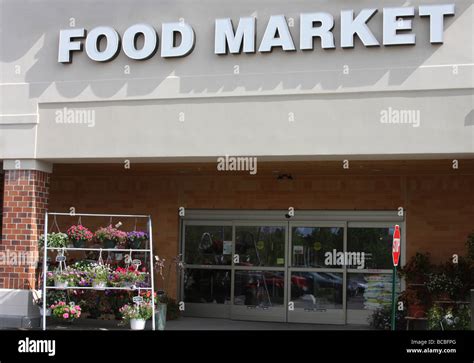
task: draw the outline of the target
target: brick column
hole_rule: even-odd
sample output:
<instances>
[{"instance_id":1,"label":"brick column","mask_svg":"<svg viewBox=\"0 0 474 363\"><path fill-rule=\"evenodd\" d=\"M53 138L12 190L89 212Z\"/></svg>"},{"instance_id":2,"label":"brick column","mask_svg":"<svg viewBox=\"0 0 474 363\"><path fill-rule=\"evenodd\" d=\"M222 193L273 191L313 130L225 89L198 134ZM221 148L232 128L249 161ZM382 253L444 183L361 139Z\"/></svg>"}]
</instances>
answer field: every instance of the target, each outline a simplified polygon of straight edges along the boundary
<instances>
[{"instance_id":1,"label":"brick column","mask_svg":"<svg viewBox=\"0 0 474 363\"><path fill-rule=\"evenodd\" d=\"M38 238L44 231L44 217L48 204L50 173L37 170L12 170L5 170L4 178L3 203L2 238L0 245L0 252L3 252L4 260L0 267L0 288L13 289L28 289L36 287L36 266L28 263L27 258L37 260L38 254Z\"/></svg>"}]
</instances>

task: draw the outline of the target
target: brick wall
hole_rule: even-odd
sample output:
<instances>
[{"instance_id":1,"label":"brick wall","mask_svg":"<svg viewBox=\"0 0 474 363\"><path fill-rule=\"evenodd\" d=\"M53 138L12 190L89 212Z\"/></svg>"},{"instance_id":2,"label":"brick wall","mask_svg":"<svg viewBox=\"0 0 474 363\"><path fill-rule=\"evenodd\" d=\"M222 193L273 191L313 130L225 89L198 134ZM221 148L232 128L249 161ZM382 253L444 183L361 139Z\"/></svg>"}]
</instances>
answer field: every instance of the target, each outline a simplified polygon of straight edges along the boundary
<instances>
[{"instance_id":1,"label":"brick wall","mask_svg":"<svg viewBox=\"0 0 474 363\"><path fill-rule=\"evenodd\" d=\"M197 171L182 173L176 171L181 168L176 164L165 172L156 172L152 167L136 170L124 171L120 166L106 167L55 166L51 194L50 210L66 212L72 206L79 212L102 213L143 213L152 215L154 230L154 247L156 252L168 260L178 253L178 208L239 209L285 209L291 206L297 209L334 210L394 210L402 205L407 212L407 251L408 257L418 251L431 250L434 260L439 261L454 253L464 253L466 236L474 229L474 176L472 172L427 173L417 166L420 172L412 171L408 173L380 175L365 172L352 175L322 175L300 172L293 173L294 180L277 180L276 175L262 173L255 176L222 173L212 175ZM95 228L108 222L82 218L83 223ZM133 227L134 221L124 221L124 229ZM62 229L66 228L68 221L58 220ZM176 287L176 278L173 274L170 286Z\"/></svg>"},{"instance_id":2,"label":"brick wall","mask_svg":"<svg viewBox=\"0 0 474 363\"><path fill-rule=\"evenodd\" d=\"M25 265L25 262L32 262L23 258L28 253L32 260L36 259L38 254L37 243L39 236L43 232L44 216L48 204L49 186L50 175L40 171L18 170L6 170L4 177L2 235L2 240L0 244L0 250L6 254L10 263L0 266L0 288L25 289L35 286L35 266ZM16 256L16 260L11 256ZM11 264L16 262L16 266Z\"/></svg>"}]
</instances>

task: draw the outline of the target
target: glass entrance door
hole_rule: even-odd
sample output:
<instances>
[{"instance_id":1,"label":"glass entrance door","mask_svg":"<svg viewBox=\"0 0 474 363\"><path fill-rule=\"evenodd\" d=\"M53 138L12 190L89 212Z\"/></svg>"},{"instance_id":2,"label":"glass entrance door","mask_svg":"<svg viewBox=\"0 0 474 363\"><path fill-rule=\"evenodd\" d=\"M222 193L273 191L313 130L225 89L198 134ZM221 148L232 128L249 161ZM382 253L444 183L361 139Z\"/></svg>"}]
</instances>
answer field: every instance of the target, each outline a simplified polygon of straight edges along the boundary
<instances>
[{"instance_id":1,"label":"glass entrance door","mask_svg":"<svg viewBox=\"0 0 474 363\"><path fill-rule=\"evenodd\" d=\"M288 317L289 322L345 324L345 288L346 275L344 265L339 264L338 253L344 252L345 230L345 223L290 223L290 236L289 250L290 255L288 273L289 296Z\"/></svg>"},{"instance_id":2,"label":"glass entrance door","mask_svg":"<svg viewBox=\"0 0 474 363\"><path fill-rule=\"evenodd\" d=\"M286 322L286 265L287 228L286 223L259 223L251 222L245 223L239 222L235 227L235 242L233 279L234 283L232 291L233 301L231 309L231 317L235 319Z\"/></svg>"},{"instance_id":3,"label":"glass entrance door","mask_svg":"<svg viewBox=\"0 0 474 363\"><path fill-rule=\"evenodd\" d=\"M185 314L189 316L215 317L245 320L331 324L366 324L375 310L390 303L391 291L391 245L394 223L400 221L381 218L377 221L353 221L348 217L330 221L324 214L319 218L328 220L317 222L317 217L310 216L298 221L258 218L253 220L239 219L234 215L227 219L219 218L183 220L182 239L182 249L185 265L181 278L181 298L185 303Z\"/></svg>"}]
</instances>

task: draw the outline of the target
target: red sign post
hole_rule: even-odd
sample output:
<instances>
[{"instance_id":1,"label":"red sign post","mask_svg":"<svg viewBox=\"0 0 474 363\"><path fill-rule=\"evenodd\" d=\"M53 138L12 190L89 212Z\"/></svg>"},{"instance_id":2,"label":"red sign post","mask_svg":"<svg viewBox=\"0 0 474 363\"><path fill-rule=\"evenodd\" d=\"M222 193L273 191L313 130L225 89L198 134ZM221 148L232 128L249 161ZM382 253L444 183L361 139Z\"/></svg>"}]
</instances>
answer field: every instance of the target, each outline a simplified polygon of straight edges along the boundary
<instances>
[{"instance_id":1,"label":"red sign post","mask_svg":"<svg viewBox=\"0 0 474 363\"><path fill-rule=\"evenodd\" d=\"M395 296L396 276L396 272L400 259L400 252L401 248L400 237L400 229L399 225L395 225L394 234L393 232L392 253L393 266L392 287L392 311L391 320L392 330L395 330L396 320L396 301Z\"/></svg>"}]
</instances>

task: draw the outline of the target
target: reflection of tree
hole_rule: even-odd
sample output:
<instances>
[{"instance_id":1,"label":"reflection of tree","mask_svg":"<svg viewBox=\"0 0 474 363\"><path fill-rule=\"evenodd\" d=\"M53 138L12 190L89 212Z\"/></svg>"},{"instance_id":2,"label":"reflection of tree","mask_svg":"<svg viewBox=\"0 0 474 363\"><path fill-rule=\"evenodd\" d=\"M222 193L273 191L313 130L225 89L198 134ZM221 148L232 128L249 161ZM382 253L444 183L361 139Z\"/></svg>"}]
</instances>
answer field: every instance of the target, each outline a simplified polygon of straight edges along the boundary
<instances>
[{"instance_id":1,"label":"reflection of tree","mask_svg":"<svg viewBox=\"0 0 474 363\"><path fill-rule=\"evenodd\" d=\"M294 247L299 245L304 247L303 258L304 261L298 260L298 255L293 254L294 261L293 264L301 266L324 267L324 261L326 252L332 252L333 250L342 251L343 249L343 228L317 227L299 227L293 229L292 242ZM319 251L315 249L315 243L321 243ZM311 234L306 232L311 229Z\"/></svg>"},{"instance_id":2,"label":"reflection of tree","mask_svg":"<svg viewBox=\"0 0 474 363\"><path fill-rule=\"evenodd\" d=\"M240 257L240 262L245 264L267 266L274 266L278 265L278 259L284 259L285 253L285 229L282 227L237 227L236 232L236 252ZM263 242L263 249L259 244Z\"/></svg>"},{"instance_id":3,"label":"reflection of tree","mask_svg":"<svg viewBox=\"0 0 474 363\"><path fill-rule=\"evenodd\" d=\"M366 257L365 262L365 268L375 268L379 269L383 268L387 269L391 268L391 256L392 234L389 228L348 228L348 252L364 252L371 255Z\"/></svg>"},{"instance_id":4,"label":"reflection of tree","mask_svg":"<svg viewBox=\"0 0 474 363\"><path fill-rule=\"evenodd\" d=\"M201 264L205 265L214 264L230 264L231 255L223 255L223 241L232 241L232 228L229 226L186 226L185 235L185 260L187 264Z\"/></svg>"}]
</instances>

